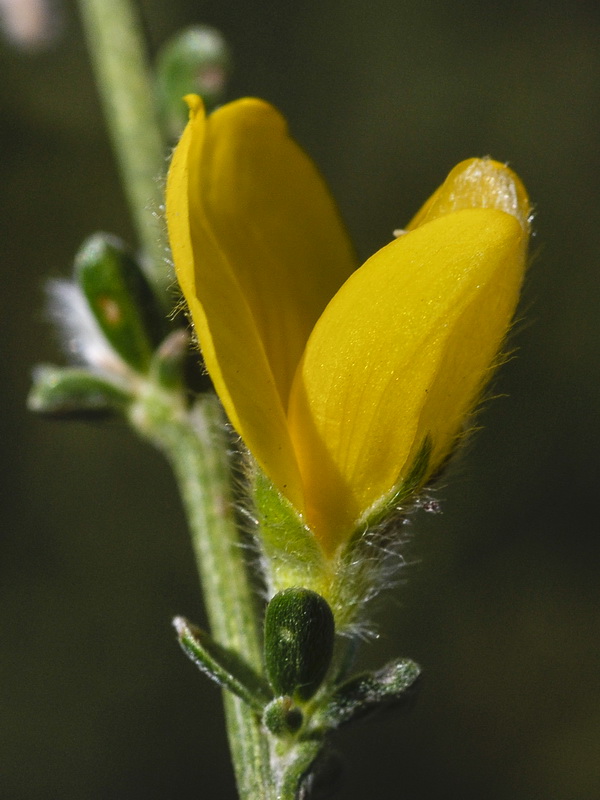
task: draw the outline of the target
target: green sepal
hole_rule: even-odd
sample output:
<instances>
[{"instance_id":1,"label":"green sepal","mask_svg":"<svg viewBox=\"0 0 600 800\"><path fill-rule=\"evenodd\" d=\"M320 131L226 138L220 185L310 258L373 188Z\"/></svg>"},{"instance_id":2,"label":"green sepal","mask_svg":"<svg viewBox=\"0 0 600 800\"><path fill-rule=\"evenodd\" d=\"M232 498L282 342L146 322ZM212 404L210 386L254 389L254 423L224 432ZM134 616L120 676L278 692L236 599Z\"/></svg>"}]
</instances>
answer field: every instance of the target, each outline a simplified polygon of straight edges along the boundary
<instances>
[{"instance_id":1,"label":"green sepal","mask_svg":"<svg viewBox=\"0 0 600 800\"><path fill-rule=\"evenodd\" d=\"M430 436L426 436L423 441L405 477L394 486L392 490L365 513L357 529L362 530L366 527L373 527L396 515L400 506L413 500L415 495L425 482L429 471L433 444Z\"/></svg>"},{"instance_id":2,"label":"green sepal","mask_svg":"<svg viewBox=\"0 0 600 800\"><path fill-rule=\"evenodd\" d=\"M163 339L165 332L164 315L161 311L151 288L138 263L118 238L104 233L96 233L85 241L75 258L75 277L99 326L113 349L136 371L144 373L148 370L154 349Z\"/></svg>"},{"instance_id":3,"label":"green sepal","mask_svg":"<svg viewBox=\"0 0 600 800\"><path fill-rule=\"evenodd\" d=\"M353 621L359 613L365 602L377 589L377 584L380 579L378 572L385 557L396 550L403 539L398 534L398 527L416 503L419 491L427 480L432 450L432 439L426 435L406 475L387 494L366 510L358 521L352 536L341 551L335 575L335 583L331 591L331 604L335 611L338 627Z\"/></svg>"},{"instance_id":4,"label":"green sepal","mask_svg":"<svg viewBox=\"0 0 600 800\"><path fill-rule=\"evenodd\" d=\"M296 734L302 726L304 718L302 712L295 704L292 698L288 696L283 696L275 698L265 707L262 720L265 727L274 735L280 737Z\"/></svg>"},{"instance_id":5,"label":"green sepal","mask_svg":"<svg viewBox=\"0 0 600 800\"><path fill-rule=\"evenodd\" d=\"M210 26L191 26L178 33L166 42L159 51L156 67L157 101L166 134L174 140L179 137L188 119L188 110L183 98L187 94L193 93L201 95L208 112L223 101L227 82L232 69L232 59L230 50L222 34Z\"/></svg>"},{"instance_id":6,"label":"green sepal","mask_svg":"<svg viewBox=\"0 0 600 800\"><path fill-rule=\"evenodd\" d=\"M243 700L258 713L262 713L265 706L273 697L268 684L239 654L218 644L208 633L191 624L184 617L177 617L172 621L182 649L201 671L220 686L227 689Z\"/></svg>"},{"instance_id":7,"label":"green sepal","mask_svg":"<svg viewBox=\"0 0 600 800\"><path fill-rule=\"evenodd\" d=\"M83 368L66 368L50 365L40 365L35 368L33 376L33 385L28 396L27 405L30 410L41 415L56 418L95 419L123 413L127 408L132 399L126 390L108 380L104 377Z\"/></svg>"},{"instance_id":8,"label":"green sepal","mask_svg":"<svg viewBox=\"0 0 600 800\"><path fill-rule=\"evenodd\" d=\"M329 699L327 703L319 712L315 722L327 729L338 727L360 718L384 706L403 705L412 701L416 691L421 668L411 659L398 659L389 663L377 672L360 674L341 685Z\"/></svg>"},{"instance_id":9,"label":"green sepal","mask_svg":"<svg viewBox=\"0 0 600 800\"><path fill-rule=\"evenodd\" d=\"M330 666L333 651L335 628L333 614L325 599L312 590L293 586L276 594L268 604L265 615L265 634L264 641L266 671L276 695L287 695L301 702L310 699L320 686Z\"/></svg>"},{"instance_id":10,"label":"green sepal","mask_svg":"<svg viewBox=\"0 0 600 800\"><path fill-rule=\"evenodd\" d=\"M309 586L317 591L324 590L330 578L322 551L314 534L303 522L295 508L278 490L257 465L253 464L251 479L252 493L258 522L260 543L266 554L270 581L275 590L283 589L295 585Z\"/></svg>"}]
</instances>

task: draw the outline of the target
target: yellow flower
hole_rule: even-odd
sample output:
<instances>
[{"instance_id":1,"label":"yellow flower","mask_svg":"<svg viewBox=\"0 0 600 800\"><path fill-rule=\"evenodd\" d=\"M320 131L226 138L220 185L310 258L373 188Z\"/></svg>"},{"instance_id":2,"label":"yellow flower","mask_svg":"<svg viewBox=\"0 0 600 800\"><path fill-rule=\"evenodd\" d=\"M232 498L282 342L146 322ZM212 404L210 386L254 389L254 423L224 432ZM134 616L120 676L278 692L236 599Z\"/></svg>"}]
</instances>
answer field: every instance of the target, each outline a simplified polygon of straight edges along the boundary
<instances>
[{"instance_id":1,"label":"yellow flower","mask_svg":"<svg viewBox=\"0 0 600 800\"><path fill-rule=\"evenodd\" d=\"M325 555L332 555L379 504L401 487L420 453L429 446L429 458L420 483L431 477L451 452L491 372L515 310L525 266L530 204L520 180L508 167L488 159L472 159L459 164L402 233L358 268L338 211L313 163L289 135L280 112L261 100L247 98L225 105L206 119L199 97L189 96L190 119L173 157L167 184L167 222L177 276L190 311L207 369L231 422L265 473L315 534Z\"/></svg>"}]
</instances>

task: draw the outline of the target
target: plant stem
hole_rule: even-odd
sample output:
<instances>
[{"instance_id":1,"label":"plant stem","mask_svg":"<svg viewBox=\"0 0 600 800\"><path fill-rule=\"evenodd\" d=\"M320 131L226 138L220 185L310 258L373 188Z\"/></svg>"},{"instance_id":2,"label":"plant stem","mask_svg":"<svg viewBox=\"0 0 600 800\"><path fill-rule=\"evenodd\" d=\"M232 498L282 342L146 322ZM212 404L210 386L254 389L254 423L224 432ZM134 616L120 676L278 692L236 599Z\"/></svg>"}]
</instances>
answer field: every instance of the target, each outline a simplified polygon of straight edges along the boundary
<instances>
[{"instance_id":1,"label":"plant stem","mask_svg":"<svg viewBox=\"0 0 600 800\"><path fill-rule=\"evenodd\" d=\"M132 426L164 451L174 470L188 518L212 634L219 643L242 654L257 671L262 671L262 650L252 590L238 535L230 489L229 443L220 404L212 394L201 397L189 413L178 394L170 394L150 382L129 415ZM147 273L158 294L166 301L166 288L172 280L166 265L167 246L160 211L162 204L162 176L165 152L153 99L154 92L137 19L130 0L79 0L80 10L114 149L137 233L147 261ZM278 763L256 713L240 699L224 691L227 731L241 800L294 800L300 776L310 762L304 754L298 774Z\"/></svg>"},{"instance_id":2,"label":"plant stem","mask_svg":"<svg viewBox=\"0 0 600 800\"><path fill-rule=\"evenodd\" d=\"M129 0L79 0L79 6L89 49L110 135L121 173L122 181L141 247L144 252L148 276L160 297L165 298L165 291L171 280L166 262L167 248L161 210L163 200L161 182L165 165L165 149L159 126L156 108L153 98L154 90L138 19Z\"/></svg>"},{"instance_id":3,"label":"plant stem","mask_svg":"<svg viewBox=\"0 0 600 800\"><path fill-rule=\"evenodd\" d=\"M177 478L191 529L193 545L212 634L220 643L241 653L256 670L262 672L262 652L253 595L235 521L230 488L229 441L226 433L224 417L218 400L212 395L203 395L189 414L169 404L156 403L156 397L146 404L142 418L133 420L139 430L151 439L167 455ZM240 797L244 800L275 800L275 782L271 773L269 742L255 713L243 701L224 691L228 734Z\"/></svg>"}]
</instances>

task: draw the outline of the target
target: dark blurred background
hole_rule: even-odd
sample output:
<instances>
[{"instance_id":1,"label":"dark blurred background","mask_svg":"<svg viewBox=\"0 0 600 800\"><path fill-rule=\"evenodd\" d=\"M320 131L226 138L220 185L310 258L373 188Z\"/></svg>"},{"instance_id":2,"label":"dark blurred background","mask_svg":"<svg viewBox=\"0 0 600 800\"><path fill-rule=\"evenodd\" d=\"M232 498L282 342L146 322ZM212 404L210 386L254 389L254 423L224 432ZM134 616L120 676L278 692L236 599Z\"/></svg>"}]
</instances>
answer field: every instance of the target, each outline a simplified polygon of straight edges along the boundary
<instances>
[{"instance_id":1,"label":"dark blurred background","mask_svg":"<svg viewBox=\"0 0 600 800\"><path fill-rule=\"evenodd\" d=\"M377 617L380 637L365 650L364 663L377 665L394 655L410 655L424 667L425 679L416 708L344 730L335 741L347 764L340 798L503 800L597 800L600 796L599 579L598 468L600 460L599 355L600 6L597 2L436 0L308 0L146 0L140 3L152 52L181 26L202 21L221 28L233 48L236 66L229 97L254 94L276 103L329 180L362 257L388 241L459 159L488 154L511 163L524 180L536 205L534 257L513 342L518 355L501 369L478 435L438 492L445 513L415 516L402 584L387 595ZM205 621L185 524L172 477L161 457L119 424L50 423L31 416L24 409L33 364L63 359L43 315L45 280L69 274L74 253L85 236L100 228L133 239L101 115L75 5L55 2L63 17L51 46L26 51L5 39L0 46L0 193L2 408L0 579L0 796L9 800L234 798L218 692L180 654L168 623L175 612Z\"/></svg>"}]
</instances>

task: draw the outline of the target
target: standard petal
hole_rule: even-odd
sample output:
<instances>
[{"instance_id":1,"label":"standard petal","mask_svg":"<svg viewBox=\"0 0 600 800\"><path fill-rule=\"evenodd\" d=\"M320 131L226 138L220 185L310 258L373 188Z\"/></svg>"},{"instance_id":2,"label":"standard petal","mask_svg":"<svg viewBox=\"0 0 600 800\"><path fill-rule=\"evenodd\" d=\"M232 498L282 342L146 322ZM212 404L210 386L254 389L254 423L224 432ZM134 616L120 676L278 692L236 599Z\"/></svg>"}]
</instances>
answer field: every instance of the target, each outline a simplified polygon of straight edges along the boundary
<instances>
[{"instance_id":1,"label":"standard petal","mask_svg":"<svg viewBox=\"0 0 600 800\"><path fill-rule=\"evenodd\" d=\"M322 178L311 160L289 135L286 122L278 111L262 100L244 99L224 106L208 118L201 163L193 190L199 199L198 208L237 280L253 317L282 402L286 407L293 376L311 330L327 303L356 267L353 251L336 207Z\"/></svg>"},{"instance_id":2,"label":"standard petal","mask_svg":"<svg viewBox=\"0 0 600 800\"><path fill-rule=\"evenodd\" d=\"M206 366L219 396L232 423L262 467L298 508L302 509L302 497L298 469L289 436L283 406L253 311L228 257L207 220L202 201L201 183L207 126L200 100L190 100L190 121L174 153L168 176L166 198L166 211L170 242L178 280L191 314Z\"/></svg>"},{"instance_id":3,"label":"standard petal","mask_svg":"<svg viewBox=\"0 0 600 800\"><path fill-rule=\"evenodd\" d=\"M304 482L307 519L330 553L350 534L361 515L404 477L426 436L433 437L434 463L448 450L465 413L470 410L508 328L516 303L524 269L526 233L514 216L495 209L467 209L439 217L384 247L351 277L333 299L315 326L297 373L291 395L289 425Z\"/></svg>"}]
</instances>

